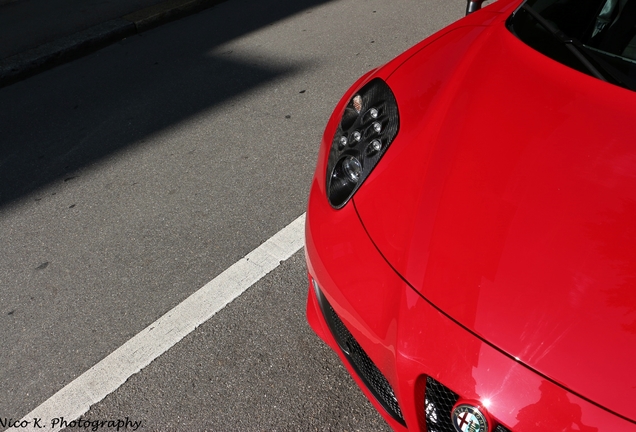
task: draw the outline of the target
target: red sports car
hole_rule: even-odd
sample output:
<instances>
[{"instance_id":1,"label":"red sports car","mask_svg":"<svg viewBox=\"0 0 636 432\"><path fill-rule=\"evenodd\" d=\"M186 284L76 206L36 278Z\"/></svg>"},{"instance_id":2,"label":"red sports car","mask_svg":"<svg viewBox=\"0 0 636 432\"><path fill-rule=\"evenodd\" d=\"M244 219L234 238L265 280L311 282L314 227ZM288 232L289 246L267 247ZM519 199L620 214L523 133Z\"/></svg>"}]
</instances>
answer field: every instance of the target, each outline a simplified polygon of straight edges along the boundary
<instances>
[{"instance_id":1,"label":"red sports car","mask_svg":"<svg viewBox=\"0 0 636 432\"><path fill-rule=\"evenodd\" d=\"M469 15L359 79L341 100L327 124L310 193L306 224L306 253L309 277L308 319L314 331L337 352L363 391L394 429L439 432L636 431L636 92L636 0L500 0L480 10L480 1L468 3Z\"/></svg>"}]
</instances>

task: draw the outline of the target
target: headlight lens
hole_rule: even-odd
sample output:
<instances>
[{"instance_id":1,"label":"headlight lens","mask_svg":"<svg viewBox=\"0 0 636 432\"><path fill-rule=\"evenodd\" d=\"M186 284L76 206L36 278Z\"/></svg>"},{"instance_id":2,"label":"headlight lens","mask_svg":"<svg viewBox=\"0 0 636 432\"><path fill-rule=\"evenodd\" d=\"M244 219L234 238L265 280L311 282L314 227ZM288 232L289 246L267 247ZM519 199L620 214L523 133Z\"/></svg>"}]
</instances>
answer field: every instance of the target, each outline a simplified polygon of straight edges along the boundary
<instances>
[{"instance_id":1,"label":"headlight lens","mask_svg":"<svg viewBox=\"0 0 636 432\"><path fill-rule=\"evenodd\" d=\"M399 127L399 118L396 100L391 90L383 80L376 78L369 82L354 95L345 108L342 118L333 139L327 166L326 181L328 200L333 207L338 209L343 207L349 200L368 176L397 134Z\"/></svg>"}]
</instances>

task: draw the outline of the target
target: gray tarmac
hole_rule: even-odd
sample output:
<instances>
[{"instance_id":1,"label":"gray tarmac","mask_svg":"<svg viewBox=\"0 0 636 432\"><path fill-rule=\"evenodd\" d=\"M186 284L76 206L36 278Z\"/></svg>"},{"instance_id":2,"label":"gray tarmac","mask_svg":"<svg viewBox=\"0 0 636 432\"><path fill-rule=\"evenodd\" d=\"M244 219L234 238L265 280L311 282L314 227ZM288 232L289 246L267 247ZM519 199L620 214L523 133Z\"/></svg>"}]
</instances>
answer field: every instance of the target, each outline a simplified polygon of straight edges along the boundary
<instances>
[{"instance_id":1,"label":"gray tarmac","mask_svg":"<svg viewBox=\"0 0 636 432\"><path fill-rule=\"evenodd\" d=\"M0 89L0 346L0 417L20 418L304 212L322 129L340 96L362 73L383 63L464 14L464 1L361 0L229 0L202 12L128 38L82 58ZM311 332L304 321L304 299L308 288L300 252L96 406L87 416L142 419L147 430L380 430L386 426L339 364L339 360Z\"/></svg>"}]
</instances>

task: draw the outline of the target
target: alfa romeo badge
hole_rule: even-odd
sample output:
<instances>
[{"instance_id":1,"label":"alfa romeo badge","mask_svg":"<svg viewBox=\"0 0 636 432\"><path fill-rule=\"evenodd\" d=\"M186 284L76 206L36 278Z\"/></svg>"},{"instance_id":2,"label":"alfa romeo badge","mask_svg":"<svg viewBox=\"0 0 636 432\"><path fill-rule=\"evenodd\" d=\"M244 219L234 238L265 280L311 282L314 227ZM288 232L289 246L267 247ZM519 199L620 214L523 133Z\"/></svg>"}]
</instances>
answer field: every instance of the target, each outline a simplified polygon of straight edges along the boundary
<instances>
[{"instance_id":1,"label":"alfa romeo badge","mask_svg":"<svg viewBox=\"0 0 636 432\"><path fill-rule=\"evenodd\" d=\"M486 418L478 408L474 406L466 404L457 405L452 412L452 422L454 427L457 432L488 432L488 424Z\"/></svg>"}]
</instances>

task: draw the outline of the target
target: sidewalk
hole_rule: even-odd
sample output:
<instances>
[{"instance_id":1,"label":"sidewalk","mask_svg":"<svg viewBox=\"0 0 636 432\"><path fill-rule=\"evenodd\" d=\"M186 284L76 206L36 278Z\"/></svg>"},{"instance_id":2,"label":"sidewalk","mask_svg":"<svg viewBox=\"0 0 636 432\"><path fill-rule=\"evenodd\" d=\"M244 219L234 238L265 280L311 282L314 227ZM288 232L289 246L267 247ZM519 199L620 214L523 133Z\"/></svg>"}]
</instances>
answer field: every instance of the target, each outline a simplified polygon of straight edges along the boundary
<instances>
[{"instance_id":1,"label":"sidewalk","mask_svg":"<svg viewBox=\"0 0 636 432\"><path fill-rule=\"evenodd\" d=\"M181 17L191 14L220 3L225 0L0 0L0 88L60 64L87 54L124 38Z\"/></svg>"}]
</instances>

